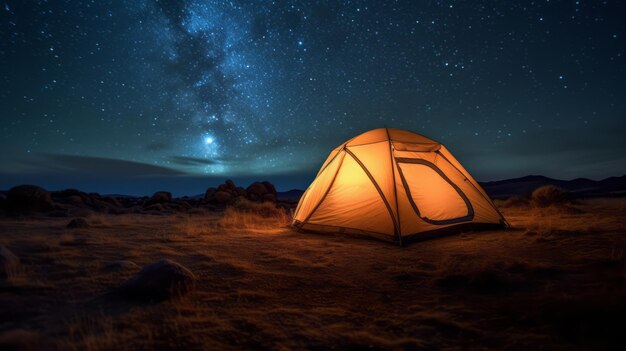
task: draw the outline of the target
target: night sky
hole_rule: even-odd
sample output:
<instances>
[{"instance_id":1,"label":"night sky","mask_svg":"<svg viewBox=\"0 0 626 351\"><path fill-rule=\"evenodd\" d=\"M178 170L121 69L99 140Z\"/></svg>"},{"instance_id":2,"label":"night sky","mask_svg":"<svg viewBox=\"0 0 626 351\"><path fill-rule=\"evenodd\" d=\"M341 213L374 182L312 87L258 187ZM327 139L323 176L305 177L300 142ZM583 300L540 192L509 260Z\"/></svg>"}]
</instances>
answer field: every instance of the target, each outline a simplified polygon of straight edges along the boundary
<instances>
[{"instance_id":1,"label":"night sky","mask_svg":"<svg viewBox=\"0 0 626 351\"><path fill-rule=\"evenodd\" d=\"M0 1L0 189L23 183L36 183L53 189L72 187L108 193L147 193L164 188L178 194L195 194L230 177L241 183L264 179L276 182L279 189L305 188L329 152L343 141L367 130L384 126L412 130L444 143L478 180L491 180L537 174L566 179L584 177L597 179L626 173L626 4L622 1L238 1L162 0L138 1L15 1Z\"/></svg>"}]
</instances>

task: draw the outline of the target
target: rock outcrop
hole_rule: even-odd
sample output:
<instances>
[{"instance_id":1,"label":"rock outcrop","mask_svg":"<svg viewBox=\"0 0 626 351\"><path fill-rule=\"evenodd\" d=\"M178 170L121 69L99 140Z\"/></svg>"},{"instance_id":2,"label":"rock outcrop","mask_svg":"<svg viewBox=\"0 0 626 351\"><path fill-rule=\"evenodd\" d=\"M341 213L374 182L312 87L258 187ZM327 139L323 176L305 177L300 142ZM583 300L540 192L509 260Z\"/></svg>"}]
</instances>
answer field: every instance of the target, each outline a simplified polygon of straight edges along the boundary
<instances>
[{"instance_id":1,"label":"rock outcrop","mask_svg":"<svg viewBox=\"0 0 626 351\"><path fill-rule=\"evenodd\" d=\"M273 184L269 182L265 181L263 182L255 182L250 185L246 190L247 196L248 199L254 201L269 201L276 202L276 190Z\"/></svg>"},{"instance_id":2,"label":"rock outcrop","mask_svg":"<svg viewBox=\"0 0 626 351\"><path fill-rule=\"evenodd\" d=\"M46 190L38 186L32 185L21 185L10 189L7 195L6 206L7 212L17 214L24 214L50 211L54 209L54 205L50 193Z\"/></svg>"}]
</instances>

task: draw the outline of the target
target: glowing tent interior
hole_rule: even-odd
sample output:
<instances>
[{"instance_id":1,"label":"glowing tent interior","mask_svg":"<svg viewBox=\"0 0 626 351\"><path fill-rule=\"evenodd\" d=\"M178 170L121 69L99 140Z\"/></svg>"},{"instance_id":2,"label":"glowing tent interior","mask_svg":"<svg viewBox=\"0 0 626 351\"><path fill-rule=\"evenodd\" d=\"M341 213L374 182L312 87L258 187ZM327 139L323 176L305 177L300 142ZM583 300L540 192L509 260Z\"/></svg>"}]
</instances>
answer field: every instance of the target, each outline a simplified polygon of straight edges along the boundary
<instances>
[{"instance_id":1,"label":"glowing tent interior","mask_svg":"<svg viewBox=\"0 0 626 351\"><path fill-rule=\"evenodd\" d=\"M294 215L292 225L302 230L366 235L399 242L426 232L438 233L441 229L462 226L483 225L508 226L507 222L482 188L442 144L413 132L397 129L379 128L361 134L340 145L331 152L314 179L301 198Z\"/></svg>"}]
</instances>

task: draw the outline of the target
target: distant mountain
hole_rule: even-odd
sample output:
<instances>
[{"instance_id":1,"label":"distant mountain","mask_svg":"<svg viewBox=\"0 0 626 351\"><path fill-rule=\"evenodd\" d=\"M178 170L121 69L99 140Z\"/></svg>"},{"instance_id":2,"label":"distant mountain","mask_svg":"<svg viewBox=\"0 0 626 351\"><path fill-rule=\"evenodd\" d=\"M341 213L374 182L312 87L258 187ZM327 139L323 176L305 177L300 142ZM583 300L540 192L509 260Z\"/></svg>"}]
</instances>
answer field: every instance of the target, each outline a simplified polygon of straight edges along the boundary
<instances>
[{"instance_id":1,"label":"distant mountain","mask_svg":"<svg viewBox=\"0 0 626 351\"><path fill-rule=\"evenodd\" d=\"M505 180L486 182L480 182L481 185L492 198L499 198L508 197L514 195L523 195L531 192L538 187L546 185L553 185L565 189L576 196L585 197L610 196L626 196L626 176L607 178L599 181L583 178L579 178L571 180L561 180L535 175L530 175L524 177Z\"/></svg>"},{"instance_id":2,"label":"distant mountain","mask_svg":"<svg viewBox=\"0 0 626 351\"><path fill-rule=\"evenodd\" d=\"M299 201L300 198L304 192L304 190L297 189L293 189L288 191L282 192L277 192L277 200L282 201L288 201L292 202Z\"/></svg>"},{"instance_id":3,"label":"distant mountain","mask_svg":"<svg viewBox=\"0 0 626 351\"><path fill-rule=\"evenodd\" d=\"M537 188L546 185L553 185L567 190L574 195L580 197L624 196L626 196L626 175L619 177L611 177L599 181L583 178L579 178L571 180L562 180L536 175L530 175L524 177L497 181L479 182L491 198L503 198L515 195L523 195L528 194ZM285 201L298 201L305 191L298 189L294 189L284 192L278 192L277 195L278 200Z\"/></svg>"}]
</instances>

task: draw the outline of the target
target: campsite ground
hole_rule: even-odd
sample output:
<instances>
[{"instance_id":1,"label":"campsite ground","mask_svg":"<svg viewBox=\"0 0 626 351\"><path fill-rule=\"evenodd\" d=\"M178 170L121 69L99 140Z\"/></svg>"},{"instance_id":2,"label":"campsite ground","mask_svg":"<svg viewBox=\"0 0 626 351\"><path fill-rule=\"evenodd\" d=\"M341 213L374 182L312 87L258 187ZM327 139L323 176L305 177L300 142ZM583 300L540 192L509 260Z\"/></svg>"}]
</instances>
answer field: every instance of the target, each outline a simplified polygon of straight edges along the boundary
<instances>
[{"instance_id":1,"label":"campsite ground","mask_svg":"<svg viewBox=\"0 0 626 351\"><path fill-rule=\"evenodd\" d=\"M382 242L331 235L297 233L285 227L286 218L250 214L201 212L165 215L92 215L86 218L91 225L82 229L66 229L68 218L4 218L0 220L0 243L21 259L0 287L0 348L44 350L205 349L442 349L482 348L493 349L601 349L626 343L624 328L626 301L624 254L626 243L626 199L589 199L573 205L543 209L515 205L501 209L514 228L507 231L472 232L416 243L402 248ZM181 297L156 303L140 303L107 298L108 293L145 265L166 257L184 265L196 275L195 289ZM102 267L119 259L137 263L114 273Z\"/></svg>"}]
</instances>

